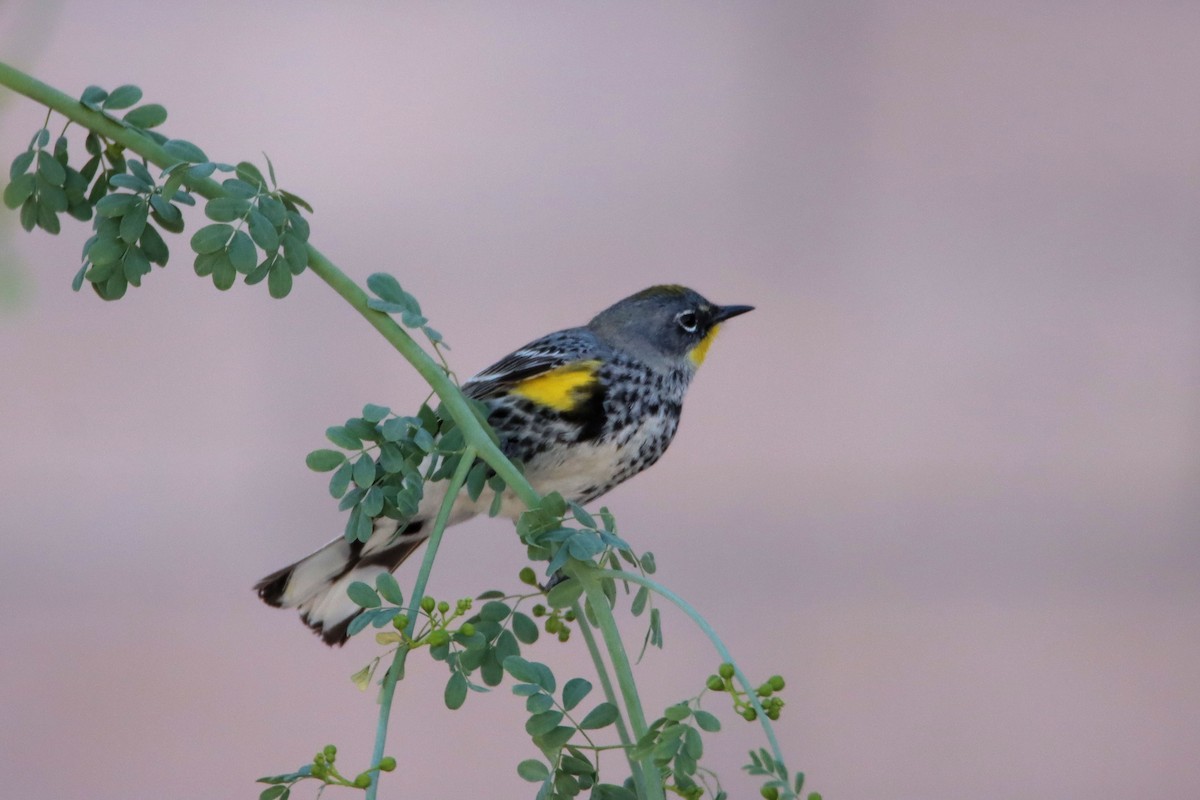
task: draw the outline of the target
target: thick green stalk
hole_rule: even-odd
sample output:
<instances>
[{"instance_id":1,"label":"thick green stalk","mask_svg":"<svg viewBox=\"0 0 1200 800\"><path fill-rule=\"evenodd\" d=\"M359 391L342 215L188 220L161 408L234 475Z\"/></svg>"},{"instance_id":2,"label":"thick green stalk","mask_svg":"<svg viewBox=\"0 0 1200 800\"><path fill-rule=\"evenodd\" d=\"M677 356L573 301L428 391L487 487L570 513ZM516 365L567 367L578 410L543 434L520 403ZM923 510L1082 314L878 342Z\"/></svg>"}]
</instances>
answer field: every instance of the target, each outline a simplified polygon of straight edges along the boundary
<instances>
[{"instance_id":1,"label":"thick green stalk","mask_svg":"<svg viewBox=\"0 0 1200 800\"><path fill-rule=\"evenodd\" d=\"M580 603L576 602L573 607L579 629L594 663L603 692L607 701L615 706L619 706L608 671L587 618ZM634 741L631 737L623 715L619 715L615 723L620 741L626 748L625 752L639 797L649 797L645 774L641 764L630 756Z\"/></svg>"},{"instance_id":2,"label":"thick green stalk","mask_svg":"<svg viewBox=\"0 0 1200 800\"><path fill-rule=\"evenodd\" d=\"M773 757L779 762L783 762L782 752L770 721L757 696L756 689L738 666L730 652L713 628L699 612L680 596L654 580L641 575L620 570L598 570L600 576L633 583L646 587L669 600L686 613L711 641L723 662L728 663L734 668L735 675L755 710L773 752Z\"/></svg>"},{"instance_id":3,"label":"thick green stalk","mask_svg":"<svg viewBox=\"0 0 1200 800\"><path fill-rule=\"evenodd\" d=\"M580 580L611 660L635 740L639 740L647 733L648 728L633 675L632 666L630 662L606 596L598 579L601 571L593 567L581 567L567 570L575 579ZM665 797L662 782L657 767L648 756L639 764L645 776L644 792L638 800L649 800Z\"/></svg>"},{"instance_id":4,"label":"thick green stalk","mask_svg":"<svg viewBox=\"0 0 1200 800\"><path fill-rule=\"evenodd\" d=\"M409 602L410 613L404 634L411 639L415 631L419 608L439 546L456 499L476 458L474 447L468 446L464 451L460 461L448 484L445 497L440 507L427 543L425 553ZM384 755L392 702L397 684L403 674L406 657L410 649L403 644L398 647L392 663L385 674L380 695L380 707L371 764L377 765ZM366 791L365 800L375 800L381 775L378 771L372 774L372 782Z\"/></svg>"}]
</instances>

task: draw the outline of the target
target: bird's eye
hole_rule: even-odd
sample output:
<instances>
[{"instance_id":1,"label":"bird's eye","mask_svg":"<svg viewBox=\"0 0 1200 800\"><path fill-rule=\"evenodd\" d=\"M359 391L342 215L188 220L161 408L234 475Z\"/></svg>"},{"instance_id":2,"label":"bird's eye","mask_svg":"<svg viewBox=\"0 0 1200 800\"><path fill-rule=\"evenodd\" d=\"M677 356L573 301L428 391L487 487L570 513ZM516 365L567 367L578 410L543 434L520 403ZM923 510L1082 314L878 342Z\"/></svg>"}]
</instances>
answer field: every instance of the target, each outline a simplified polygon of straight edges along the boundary
<instances>
[{"instance_id":1,"label":"bird's eye","mask_svg":"<svg viewBox=\"0 0 1200 800\"><path fill-rule=\"evenodd\" d=\"M683 330L689 333L694 333L698 327L698 319L695 312L690 310L679 313L676 318L678 323Z\"/></svg>"}]
</instances>

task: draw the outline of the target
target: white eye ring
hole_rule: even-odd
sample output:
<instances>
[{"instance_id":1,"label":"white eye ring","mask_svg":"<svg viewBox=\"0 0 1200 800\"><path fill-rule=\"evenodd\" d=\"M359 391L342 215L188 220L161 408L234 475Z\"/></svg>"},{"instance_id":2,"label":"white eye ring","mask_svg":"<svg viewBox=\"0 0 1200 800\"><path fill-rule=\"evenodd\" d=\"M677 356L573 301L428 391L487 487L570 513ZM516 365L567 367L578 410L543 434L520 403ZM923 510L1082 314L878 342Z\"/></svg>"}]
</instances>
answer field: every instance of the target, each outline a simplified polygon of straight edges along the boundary
<instances>
[{"instance_id":1,"label":"white eye ring","mask_svg":"<svg viewBox=\"0 0 1200 800\"><path fill-rule=\"evenodd\" d=\"M698 327L698 319L696 313L690 309L677 315L676 320L682 329L689 333L695 333Z\"/></svg>"}]
</instances>

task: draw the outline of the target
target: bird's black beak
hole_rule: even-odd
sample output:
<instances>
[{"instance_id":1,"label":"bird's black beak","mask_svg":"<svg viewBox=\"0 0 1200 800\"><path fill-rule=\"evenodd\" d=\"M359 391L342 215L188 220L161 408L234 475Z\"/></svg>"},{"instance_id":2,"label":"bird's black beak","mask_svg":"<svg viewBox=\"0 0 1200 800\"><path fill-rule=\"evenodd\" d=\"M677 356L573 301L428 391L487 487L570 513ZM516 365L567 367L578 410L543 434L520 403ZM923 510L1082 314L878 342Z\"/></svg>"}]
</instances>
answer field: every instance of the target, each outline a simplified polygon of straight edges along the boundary
<instances>
[{"instance_id":1,"label":"bird's black beak","mask_svg":"<svg viewBox=\"0 0 1200 800\"><path fill-rule=\"evenodd\" d=\"M745 313L754 310L754 306L742 305L731 305L727 306L720 306L714 309L711 319L712 324L716 324Z\"/></svg>"}]
</instances>

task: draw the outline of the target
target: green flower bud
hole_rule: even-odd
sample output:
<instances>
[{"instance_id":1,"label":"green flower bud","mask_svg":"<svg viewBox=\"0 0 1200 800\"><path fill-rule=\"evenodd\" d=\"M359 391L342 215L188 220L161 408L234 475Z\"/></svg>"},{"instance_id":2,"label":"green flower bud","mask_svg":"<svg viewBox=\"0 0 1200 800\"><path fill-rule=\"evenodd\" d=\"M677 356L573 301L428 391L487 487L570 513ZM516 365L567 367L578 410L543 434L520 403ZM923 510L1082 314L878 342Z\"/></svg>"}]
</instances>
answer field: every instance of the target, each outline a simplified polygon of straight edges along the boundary
<instances>
[{"instance_id":1,"label":"green flower bud","mask_svg":"<svg viewBox=\"0 0 1200 800\"><path fill-rule=\"evenodd\" d=\"M716 691L724 691L726 688L724 681L717 675L711 675L707 680L706 684L709 690Z\"/></svg>"},{"instance_id":2,"label":"green flower bud","mask_svg":"<svg viewBox=\"0 0 1200 800\"><path fill-rule=\"evenodd\" d=\"M437 609L440 613L444 614L448 612L450 608L450 604L446 601L440 601L437 605Z\"/></svg>"},{"instance_id":3,"label":"green flower bud","mask_svg":"<svg viewBox=\"0 0 1200 800\"><path fill-rule=\"evenodd\" d=\"M770 720L774 721L778 720L780 716L780 712L778 708L772 707L766 711L767 716Z\"/></svg>"},{"instance_id":4,"label":"green flower bud","mask_svg":"<svg viewBox=\"0 0 1200 800\"><path fill-rule=\"evenodd\" d=\"M570 636L570 629L563 626L558 632L557 637L559 641L564 643L568 641Z\"/></svg>"},{"instance_id":5,"label":"green flower bud","mask_svg":"<svg viewBox=\"0 0 1200 800\"><path fill-rule=\"evenodd\" d=\"M434 598L430 596L426 596L421 599L420 608L427 614L432 613L436 607L436 602Z\"/></svg>"},{"instance_id":6,"label":"green flower bud","mask_svg":"<svg viewBox=\"0 0 1200 800\"><path fill-rule=\"evenodd\" d=\"M721 678L727 679L731 679L735 673L733 665L729 663L724 663L720 665L718 672Z\"/></svg>"},{"instance_id":7,"label":"green flower bud","mask_svg":"<svg viewBox=\"0 0 1200 800\"><path fill-rule=\"evenodd\" d=\"M780 675L772 675L768 682L772 689L777 692L785 688L785 681Z\"/></svg>"},{"instance_id":8,"label":"green flower bud","mask_svg":"<svg viewBox=\"0 0 1200 800\"><path fill-rule=\"evenodd\" d=\"M460 626L459 631L463 636L469 637L474 635L476 628L471 622L465 622Z\"/></svg>"},{"instance_id":9,"label":"green flower bud","mask_svg":"<svg viewBox=\"0 0 1200 800\"><path fill-rule=\"evenodd\" d=\"M748 708L741 714L746 721L751 722L755 721L757 718L757 711L753 708Z\"/></svg>"},{"instance_id":10,"label":"green flower bud","mask_svg":"<svg viewBox=\"0 0 1200 800\"><path fill-rule=\"evenodd\" d=\"M449 640L449 634L443 629L439 629L431 632L428 637L429 644L432 646L441 646L447 644Z\"/></svg>"},{"instance_id":11,"label":"green flower bud","mask_svg":"<svg viewBox=\"0 0 1200 800\"><path fill-rule=\"evenodd\" d=\"M474 601L470 598L462 598L457 601L456 608L459 613L464 613L472 607Z\"/></svg>"},{"instance_id":12,"label":"green flower bud","mask_svg":"<svg viewBox=\"0 0 1200 800\"><path fill-rule=\"evenodd\" d=\"M541 617L545 615L547 610L543 604L535 604L531 610L532 615L535 617Z\"/></svg>"},{"instance_id":13,"label":"green flower bud","mask_svg":"<svg viewBox=\"0 0 1200 800\"><path fill-rule=\"evenodd\" d=\"M544 627L547 633L556 634L561 628L562 622L556 617L551 616L547 618Z\"/></svg>"},{"instance_id":14,"label":"green flower bud","mask_svg":"<svg viewBox=\"0 0 1200 800\"><path fill-rule=\"evenodd\" d=\"M408 615L400 614L394 617L393 616L392 624L395 629L399 631L403 631L407 627L409 620L407 616Z\"/></svg>"},{"instance_id":15,"label":"green flower bud","mask_svg":"<svg viewBox=\"0 0 1200 800\"><path fill-rule=\"evenodd\" d=\"M524 584L533 586L537 584L537 579L536 574L532 568L527 566L520 570L519 575L519 580Z\"/></svg>"},{"instance_id":16,"label":"green flower bud","mask_svg":"<svg viewBox=\"0 0 1200 800\"><path fill-rule=\"evenodd\" d=\"M324 757L327 761L332 762L336 759L337 749L335 745L329 744L324 747L323 752Z\"/></svg>"},{"instance_id":17,"label":"green flower bud","mask_svg":"<svg viewBox=\"0 0 1200 800\"><path fill-rule=\"evenodd\" d=\"M564 619L570 622L574 622L577 618L574 610L568 609L564 614Z\"/></svg>"},{"instance_id":18,"label":"green flower bud","mask_svg":"<svg viewBox=\"0 0 1200 800\"><path fill-rule=\"evenodd\" d=\"M361 788L365 789L371 785L371 778L370 774L364 772L355 777L352 785L357 788Z\"/></svg>"},{"instance_id":19,"label":"green flower bud","mask_svg":"<svg viewBox=\"0 0 1200 800\"><path fill-rule=\"evenodd\" d=\"M384 772L392 772L396 767L397 763L395 758L390 756L384 756L379 763L379 769Z\"/></svg>"},{"instance_id":20,"label":"green flower bud","mask_svg":"<svg viewBox=\"0 0 1200 800\"><path fill-rule=\"evenodd\" d=\"M768 684L764 684L757 688L756 693L760 698L765 698L770 697L773 693L772 689Z\"/></svg>"}]
</instances>

